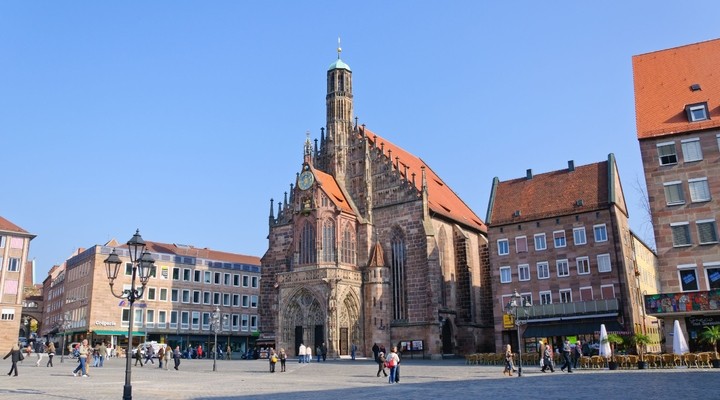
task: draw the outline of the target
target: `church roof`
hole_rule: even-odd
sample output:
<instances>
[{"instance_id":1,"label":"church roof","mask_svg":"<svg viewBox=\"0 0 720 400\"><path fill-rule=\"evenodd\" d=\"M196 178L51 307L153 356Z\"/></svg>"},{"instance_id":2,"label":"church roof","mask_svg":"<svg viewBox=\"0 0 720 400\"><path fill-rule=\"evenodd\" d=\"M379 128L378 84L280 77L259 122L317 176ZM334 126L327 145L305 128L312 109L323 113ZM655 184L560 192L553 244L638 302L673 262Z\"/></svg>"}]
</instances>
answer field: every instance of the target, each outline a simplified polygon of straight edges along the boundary
<instances>
[{"instance_id":1,"label":"church roof","mask_svg":"<svg viewBox=\"0 0 720 400\"><path fill-rule=\"evenodd\" d=\"M428 190L428 200L430 211L470 227L486 232L486 225L460 198L423 160L389 141L377 135L366 128L364 133L377 148L382 148L386 155L391 151L392 161L395 165L396 157L400 164L399 173L403 175L407 172L405 179L412 183L413 181L412 175L415 174L414 185L420 192L422 188L422 167L425 167Z\"/></svg>"},{"instance_id":2,"label":"church roof","mask_svg":"<svg viewBox=\"0 0 720 400\"><path fill-rule=\"evenodd\" d=\"M336 69L344 69L348 71L352 72L349 66L345 63L339 58L336 60L329 66L328 71Z\"/></svg>"},{"instance_id":3,"label":"church roof","mask_svg":"<svg viewBox=\"0 0 720 400\"><path fill-rule=\"evenodd\" d=\"M720 96L720 80L718 76L718 65L720 65L720 39L707 41L635 56L632 58L634 83L637 133L638 140L704 129L720 127L720 108L717 101ZM685 106L707 102L708 119L703 121L690 122L685 111Z\"/></svg>"},{"instance_id":4,"label":"church roof","mask_svg":"<svg viewBox=\"0 0 720 400\"><path fill-rule=\"evenodd\" d=\"M339 209L346 212L352 213L353 211L348 202L345 196L339 187L335 179L330 175L311 167L313 173L318 183L322 189Z\"/></svg>"}]
</instances>

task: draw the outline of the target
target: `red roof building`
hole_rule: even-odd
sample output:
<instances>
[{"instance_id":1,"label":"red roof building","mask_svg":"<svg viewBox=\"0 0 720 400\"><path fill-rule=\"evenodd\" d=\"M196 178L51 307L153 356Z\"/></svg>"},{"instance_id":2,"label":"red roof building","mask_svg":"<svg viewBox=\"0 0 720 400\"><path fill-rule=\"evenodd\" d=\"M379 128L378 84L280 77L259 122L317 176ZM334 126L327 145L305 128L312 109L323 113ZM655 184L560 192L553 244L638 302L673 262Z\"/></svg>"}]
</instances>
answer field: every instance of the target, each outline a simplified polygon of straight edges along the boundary
<instances>
[{"instance_id":1,"label":"red roof building","mask_svg":"<svg viewBox=\"0 0 720 400\"><path fill-rule=\"evenodd\" d=\"M28 262L30 243L36 236L8 220L0 216L0 332L0 343L9 344L18 342L18 332L22 331L26 338L30 336L30 324L21 323L26 315L23 315L24 289L28 280L28 275L32 277L32 262ZM32 319L39 319L33 315ZM28 284L32 286L31 279Z\"/></svg>"}]
</instances>

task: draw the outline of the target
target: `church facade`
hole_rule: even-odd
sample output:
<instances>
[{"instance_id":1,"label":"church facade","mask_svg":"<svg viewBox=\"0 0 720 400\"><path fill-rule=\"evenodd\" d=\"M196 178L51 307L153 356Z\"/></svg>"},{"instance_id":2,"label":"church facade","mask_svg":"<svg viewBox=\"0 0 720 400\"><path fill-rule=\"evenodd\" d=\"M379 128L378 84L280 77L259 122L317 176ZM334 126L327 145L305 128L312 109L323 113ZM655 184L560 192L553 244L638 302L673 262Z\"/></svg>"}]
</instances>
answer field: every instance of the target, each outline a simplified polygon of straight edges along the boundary
<instances>
[{"instance_id":1,"label":"church facade","mask_svg":"<svg viewBox=\"0 0 720 400\"><path fill-rule=\"evenodd\" d=\"M324 345L330 358L349 355L354 344L359 355L371 355L372 344L396 345L419 356L439 357L443 354L461 354L494 349L491 279L485 223L421 159L358 124L353 114L352 70L340 59L340 51L327 71L326 122L319 141L306 140L302 165L283 200L270 204L268 249L261 261L260 326L261 342L269 342L295 356L301 343L314 349Z\"/></svg>"}]
</instances>

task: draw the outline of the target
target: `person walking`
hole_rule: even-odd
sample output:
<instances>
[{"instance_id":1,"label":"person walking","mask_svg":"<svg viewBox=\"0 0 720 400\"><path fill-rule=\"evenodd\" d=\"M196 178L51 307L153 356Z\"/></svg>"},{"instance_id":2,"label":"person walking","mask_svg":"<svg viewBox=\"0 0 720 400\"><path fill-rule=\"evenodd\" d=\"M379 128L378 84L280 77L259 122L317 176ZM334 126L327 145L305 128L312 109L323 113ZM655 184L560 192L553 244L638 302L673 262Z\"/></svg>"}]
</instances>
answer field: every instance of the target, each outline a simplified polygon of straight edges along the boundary
<instances>
[{"instance_id":1,"label":"person walking","mask_svg":"<svg viewBox=\"0 0 720 400\"><path fill-rule=\"evenodd\" d=\"M173 357L173 351L172 347L168 346L167 346L165 350L164 356L165 360L165 370L168 370L170 361Z\"/></svg>"},{"instance_id":2,"label":"person walking","mask_svg":"<svg viewBox=\"0 0 720 400\"><path fill-rule=\"evenodd\" d=\"M306 352L306 348L304 344L302 343L301 343L298 350L298 357L299 363L303 363L304 361L305 356Z\"/></svg>"},{"instance_id":3,"label":"person walking","mask_svg":"<svg viewBox=\"0 0 720 400\"><path fill-rule=\"evenodd\" d=\"M281 348L279 354L279 358L281 366L281 372L286 372L286 360L287 356L285 351L284 348Z\"/></svg>"},{"instance_id":4,"label":"person walking","mask_svg":"<svg viewBox=\"0 0 720 400\"><path fill-rule=\"evenodd\" d=\"M542 349L543 364L541 370L544 373L549 368L551 372L554 372L553 361L553 355L551 346L548 344L544 344L543 351Z\"/></svg>"},{"instance_id":5,"label":"person walking","mask_svg":"<svg viewBox=\"0 0 720 400\"><path fill-rule=\"evenodd\" d=\"M322 361L324 362L326 361L327 353L327 346L324 341L321 346L322 356Z\"/></svg>"},{"instance_id":6,"label":"person walking","mask_svg":"<svg viewBox=\"0 0 720 400\"><path fill-rule=\"evenodd\" d=\"M400 368L401 359L400 355L401 353L396 350L397 362L396 361L395 372L395 378L394 382L397 383L399 383L400 379Z\"/></svg>"},{"instance_id":7,"label":"person walking","mask_svg":"<svg viewBox=\"0 0 720 400\"><path fill-rule=\"evenodd\" d=\"M581 341L578 340L575 345L575 346L573 350L573 368L577 370L577 366L580 359L583 355Z\"/></svg>"},{"instance_id":8,"label":"person walking","mask_svg":"<svg viewBox=\"0 0 720 400\"><path fill-rule=\"evenodd\" d=\"M394 384L395 382L396 371L397 365L399 361L399 358L397 354L397 347L392 347L390 354L387 357L387 365L390 371L389 375L389 379L388 384Z\"/></svg>"},{"instance_id":9,"label":"person walking","mask_svg":"<svg viewBox=\"0 0 720 400\"><path fill-rule=\"evenodd\" d=\"M312 358L312 346L308 345L307 347L306 345L306 350L305 363L310 363L310 362Z\"/></svg>"},{"instance_id":10,"label":"person walking","mask_svg":"<svg viewBox=\"0 0 720 400\"><path fill-rule=\"evenodd\" d=\"M315 350L316 352L316 356L318 364L321 360L322 356L322 349L320 345L317 345Z\"/></svg>"},{"instance_id":11,"label":"person walking","mask_svg":"<svg viewBox=\"0 0 720 400\"><path fill-rule=\"evenodd\" d=\"M139 361L141 367L143 367L142 354L142 345L140 344L136 347L135 358L135 364L134 364L136 367Z\"/></svg>"},{"instance_id":12,"label":"person walking","mask_svg":"<svg viewBox=\"0 0 720 400\"><path fill-rule=\"evenodd\" d=\"M275 367L278 360L277 354L276 354L274 349L270 349L269 358L268 356L269 362L269 372L274 373L275 371Z\"/></svg>"},{"instance_id":13,"label":"person walking","mask_svg":"<svg viewBox=\"0 0 720 400\"><path fill-rule=\"evenodd\" d=\"M107 356L108 350L105 341L100 342L99 351L99 367L103 367L104 366L104 362Z\"/></svg>"},{"instance_id":14,"label":"person walking","mask_svg":"<svg viewBox=\"0 0 720 400\"><path fill-rule=\"evenodd\" d=\"M563 344L562 351L564 362L563 366L561 367L561 371L564 371L566 367L568 371L568 373L572 373L571 350L571 348L570 343L568 339L566 339Z\"/></svg>"},{"instance_id":15,"label":"person walking","mask_svg":"<svg viewBox=\"0 0 720 400\"><path fill-rule=\"evenodd\" d=\"M54 343L55 342L50 342L48 346L47 347L48 361L46 365L46 367L53 367L53 358L55 354L56 349Z\"/></svg>"},{"instance_id":16,"label":"person walking","mask_svg":"<svg viewBox=\"0 0 720 400\"><path fill-rule=\"evenodd\" d=\"M11 349L3 358L4 359L11 358L11 368L7 375L10 376L14 371L14 376L18 376L17 363L24 359L22 352L18 344L14 344Z\"/></svg>"},{"instance_id":17,"label":"person walking","mask_svg":"<svg viewBox=\"0 0 720 400\"><path fill-rule=\"evenodd\" d=\"M162 346L160 346L159 351L158 349L157 355L159 362L159 368L162 369L163 367L164 356L165 348Z\"/></svg>"},{"instance_id":18,"label":"person walking","mask_svg":"<svg viewBox=\"0 0 720 400\"><path fill-rule=\"evenodd\" d=\"M372 347L372 350L375 362L379 362L378 361L380 350L379 345L378 347L377 343L374 343Z\"/></svg>"},{"instance_id":19,"label":"person walking","mask_svg":"<svg viewBox=\"0 0 720 400\"><path fill-rule=\"evenodd\" d=\"M512 372L515 372L515 368L513 362L513 355L510 344L508 344L507 346L506 344L505 357L505 366L502 374L506 374L513 377Z\"/></svg>"},{"instance_id":20,"label":"person walking","mask_svg":"<svg viewBox=\"0 0 720 400\"><path fill-rule=\"evenodd\" d=\"M229 343L227 343L226 350L226 360L231 360L231 357L232 349Z\"/></svg>"},{"instance_id":21,"label":"person walking","mask_svg":"<svg viewBox=\"0 0 720 400\"><path fill-rule=\"evenodd\" d=\"M380 352L379 351L377 361L376 359L378 366L378 370L376 376L380 378L380 376L381 371L386 378L388 375L385 371L385 364L386 360L384 352Z\"/></svg>"},{"instance_id":22,"label":"person walking","mask_svg":"<svg viewBox=\"0 0 720 400\"><path fill-rule=\"evenodd\" d=\"M146 346L145 359L145 364L147 364L149 360L150 362L150 363L154 364L154 362L153 358L155 354L154 348L151 344L147 344Z\"/></svg>"},{"instance_id":23,"label":"person walking","mask_svg":"<svg viewBox=\"0 0 720 400\"><path fill-rule=\"evenodd\" d=\"M351 345L351 359L353 360L357 359L356 358L357 345L353 342Z\"/></svg>"},{"instance_id":24,"label":"person walking","mask_svg":"<svg viewBox=\"0 0 720 400\"><path fill-rule=\"evenodd\" d=\"M77 376L80 371L83 377L88 377L87 372L87 359L89 350L88 347L88 339L84 339L78 346L79 356L79 364L73 372L73 376Z\"/></svg>"},{"instance_id":25,"label":"person walking","mask_svg":"<svg viewBox=\"0 0 720 400\"><path fill-rule=\"evenodd\" d=\"M39 367L44 354L46 353L47 349L45 343L39 340L38 340L35 345L35 351L37 359L36 363L36 367Z\"/></svg>"},{"instance_id":26,"label":"person walking","mask_svg":"<svg viewBox=\"0 0 720 400\"><path fill-rule=\"evenodd\" d=\"M175 370L179 370L181 355L179 346L176 346L174 352L173 351L174 363L174 368Z\"/></svg>"}]
</instances>

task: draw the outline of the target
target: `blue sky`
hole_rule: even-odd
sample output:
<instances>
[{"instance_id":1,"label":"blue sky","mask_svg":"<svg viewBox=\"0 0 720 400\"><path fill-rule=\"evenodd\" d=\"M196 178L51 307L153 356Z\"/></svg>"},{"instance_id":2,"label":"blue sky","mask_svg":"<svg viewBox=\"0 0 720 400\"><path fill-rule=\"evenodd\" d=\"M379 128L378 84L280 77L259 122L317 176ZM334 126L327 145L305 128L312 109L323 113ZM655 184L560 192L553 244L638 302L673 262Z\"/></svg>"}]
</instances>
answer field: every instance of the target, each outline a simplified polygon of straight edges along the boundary
<instances>
[{"instance_id":1,"label":"blue sky","mask_svg":"<svg viewBox=\"0 0 720 400\"><path fill-rule=\"evenodd\" d=\"M261 257L267 247L269 200L282 198L300 167L306 130L316 139L325 123L325 72L336 57L337 36L342 36L343 59L353 69L355 112L362 124L425 160L484 220L492 178L506 180L524 176L529 167L537 174L564 168L571 159L580 165L606 160L608 153L615 153L630 211L632 229L649 242L653 234L641 205L638 187L645 184L635 129L631 56L716 38L720 3L700 0L691 7L681 2L559 2L285 1L122 1L2 1L0 10L0 149L3 185L0 215L38 236L31 243L30 257L37 261L37 282L80 247L89 247L115 238L126 242L138 227L146 240L186 244Z\"/></svg>"}]
</instances>

